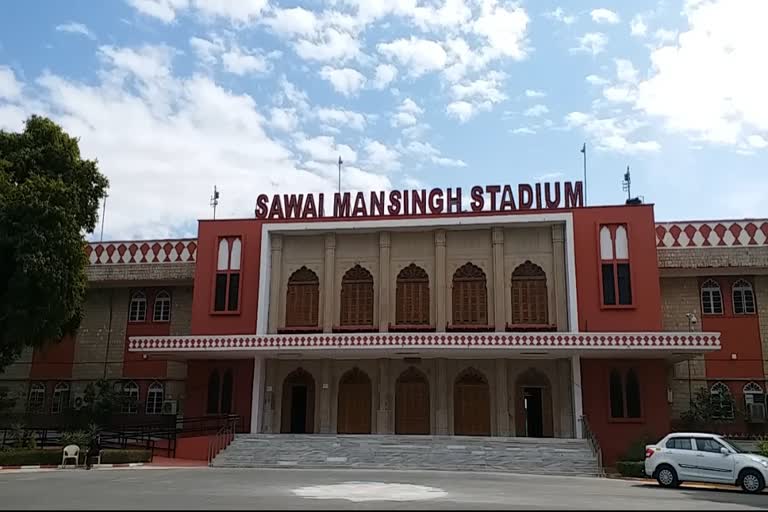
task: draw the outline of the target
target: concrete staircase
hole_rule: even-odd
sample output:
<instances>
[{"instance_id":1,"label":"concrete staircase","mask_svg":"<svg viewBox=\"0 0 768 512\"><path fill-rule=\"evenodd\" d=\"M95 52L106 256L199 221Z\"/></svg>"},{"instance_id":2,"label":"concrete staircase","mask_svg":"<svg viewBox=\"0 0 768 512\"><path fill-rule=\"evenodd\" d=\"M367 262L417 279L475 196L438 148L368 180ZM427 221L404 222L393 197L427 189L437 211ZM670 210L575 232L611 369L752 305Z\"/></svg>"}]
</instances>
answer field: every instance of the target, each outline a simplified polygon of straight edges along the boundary
<instances>
[{"instance_id":1,"label":"concrete staircase","mask_svg":"<svg viewBox=\"0 0 768 512\"><path fill-rule=\"evenodd\" d=\"M586 440L572 439L496 437L434 436L359 435L241 434L236 436L233 442L214 459L212 466L234 468L253 467L411 469L478 471L491 471L551 475L600 476L598 462Z\"/></svg>"}]
</instances>

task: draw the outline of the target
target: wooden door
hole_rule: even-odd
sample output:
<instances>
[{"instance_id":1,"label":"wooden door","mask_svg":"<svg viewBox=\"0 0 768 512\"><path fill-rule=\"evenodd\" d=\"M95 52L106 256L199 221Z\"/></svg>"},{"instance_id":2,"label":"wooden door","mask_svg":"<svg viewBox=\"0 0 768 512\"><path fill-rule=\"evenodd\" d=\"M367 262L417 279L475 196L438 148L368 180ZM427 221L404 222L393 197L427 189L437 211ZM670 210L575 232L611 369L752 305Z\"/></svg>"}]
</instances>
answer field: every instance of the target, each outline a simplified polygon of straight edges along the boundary
<instances>
[{"instance_id":1,"label":"wooden door","mask_svg":"<svg viewBox=\"0 0 768 512\"><path fill-rule=\"evenodd\" d=\"M483 382L464 381L460 380L456 384L454 391L454 435L463 435L491 436L490 424L490 396L488 384Z\"/></svg>"},{"instance_id":2,"label":"wooden door","mask_svg":"<svg viewBox=\"0 0 768 512\"><path fill-rule=\"evenodd\" d=\"M339 385L337 420L337 432L341 434L371 434L371 404L372 388L370 378L363 372L355 368L343 376Z\"/></svg>"},{"instance_id":3,"label":"wooden door","mask_svg":"<svg viewBox=\"0 0 768 512\"><path fill-rule=\"evenodd\" d=\"M430 411L429 386L425 376L413 368L411 368L402 374L397 382L396 393L396 434L403 434L426 435L430 434Z\"/></svg>"}]
</instances>

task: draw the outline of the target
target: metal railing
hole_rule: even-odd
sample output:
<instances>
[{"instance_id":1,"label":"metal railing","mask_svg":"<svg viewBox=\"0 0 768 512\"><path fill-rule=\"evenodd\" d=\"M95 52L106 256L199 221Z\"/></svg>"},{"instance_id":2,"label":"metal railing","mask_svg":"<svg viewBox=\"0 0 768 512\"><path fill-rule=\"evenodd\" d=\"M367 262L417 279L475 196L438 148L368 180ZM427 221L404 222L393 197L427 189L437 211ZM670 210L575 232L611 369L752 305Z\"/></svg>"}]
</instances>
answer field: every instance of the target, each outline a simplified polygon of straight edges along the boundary
<instances>
[{"instance_id":1,"label":"metal railing","mask_svg":"<svg viewBox=\"0 0 768 512\"><path fill-rule=\"evenodd\" d=\"M234 440L236 430L239 417L235 417L232 418L223 426L218 430L214 437L209 440L207 465L212 466L214 458Z\"/></svg>"},{"instance_id":2,"label":"metal railing","mask_svg":"<svg viewBox=\"0 0 768 512\"><path fill-rule=\"evenodd\" d=\"M604 477L605 475L602 458L602 453L598 439L590 427L586 416L582 415L580 418L581 425L584 438L588 440L591 448L597 460L598 477Z\"/></svg>"}]
</instances>

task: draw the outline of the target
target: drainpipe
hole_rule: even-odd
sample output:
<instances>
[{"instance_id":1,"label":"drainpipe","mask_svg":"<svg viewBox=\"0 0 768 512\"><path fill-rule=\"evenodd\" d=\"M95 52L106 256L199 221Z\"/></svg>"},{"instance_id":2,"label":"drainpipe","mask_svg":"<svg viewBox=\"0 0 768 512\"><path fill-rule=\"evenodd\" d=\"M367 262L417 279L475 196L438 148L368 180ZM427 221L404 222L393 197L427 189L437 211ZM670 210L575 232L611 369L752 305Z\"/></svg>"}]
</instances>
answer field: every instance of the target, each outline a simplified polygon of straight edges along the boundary
<instances>
[{"instance_id":1,"label":"drainpipe","mask_svg":"<svg viewBox=\"0 0 768 512\"><path fill-rule=\"evenodd\" d=\"M107 368L109 357L109 351L111 339L113 312L114 288L110 289L109 304L109 313L108 324L107 341L105 353L103 374L103 378L106 379L107 375Z\"/></svg>"}]
</instances>

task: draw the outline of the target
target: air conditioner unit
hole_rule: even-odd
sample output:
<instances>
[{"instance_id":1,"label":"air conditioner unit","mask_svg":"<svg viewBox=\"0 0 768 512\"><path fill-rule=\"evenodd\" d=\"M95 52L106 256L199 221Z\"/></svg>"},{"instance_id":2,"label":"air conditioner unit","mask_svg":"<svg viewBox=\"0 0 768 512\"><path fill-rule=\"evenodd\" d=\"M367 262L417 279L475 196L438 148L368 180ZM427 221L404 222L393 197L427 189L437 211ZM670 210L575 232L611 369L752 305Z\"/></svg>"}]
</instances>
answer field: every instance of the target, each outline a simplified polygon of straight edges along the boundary
<instances>
[{"instance_id":1,"label":"air conditioner unit","mask_svg":"<svg viewBox=\"0 0 768 512\"><path fill-rule=\"evenodd\" d=\"M164 400L162 406L162 414L167 415L173 415L177 414L178 403L177 400Z\"/></svg>"},{"instance_id":2,"label":"air conditioner unit","mask_svg":"<svg viewBox=\"0 0 768 512\"><path fill-rule=\"evenodd\" d=\"M755 423L761 423L766 421L766 405L763 403L754 403L750 404L747 404L747 421Z\"/></svg>"},{"instance_id":3,"label":"air conditioner unit","mask_svg":"<svg viewBox=\"0 0 768 512\"><path fill-rule=\"evenodd\" d=\"M74 393L73 403L73 407L76 411L77 410L81 409L88 404L88 403L85 397L84 393L76 393L75 395Z\"/></svg>"}]
</instances>

